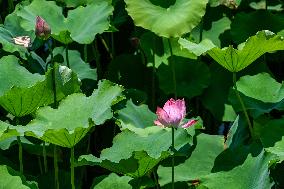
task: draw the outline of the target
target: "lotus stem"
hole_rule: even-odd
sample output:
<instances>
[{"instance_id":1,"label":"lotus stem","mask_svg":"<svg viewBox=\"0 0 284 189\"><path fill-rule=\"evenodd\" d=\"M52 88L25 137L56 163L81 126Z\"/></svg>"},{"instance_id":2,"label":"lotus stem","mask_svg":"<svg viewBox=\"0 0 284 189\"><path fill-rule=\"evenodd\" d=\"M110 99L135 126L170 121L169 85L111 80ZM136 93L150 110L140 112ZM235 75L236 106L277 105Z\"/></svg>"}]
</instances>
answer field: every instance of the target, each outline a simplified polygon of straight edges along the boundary
<instances>
[{"instance_id":1,"label":"lotus stem","mask_svg":"<svg viewBox=\"0 0 284 189\"><path fill-rule=\"evenodd\" d=\"M50 63L51 61L52 71L52 79L53 91L54 101L53 108L57 108L57 97L56 82L55 71L53 59L52 44L50 44L48 43L49 50L51 58ZM58 170L58 166L57 151L57 147L58 146L54 145L54 167L55 175L54 173L55 184L55 188L58 189L59 189L59 185Z\"/></svg>"},{"instance_id":2,"label":"lotus stem","mask_svg":"<svg viewBox=\"0 0 284 189\"><path fill-rule=\"evenodd\" d=\"M88 60L87 55L88 57L88 54L87 49L88 51L87 47L88 47L86 43L84 46L84 62L87 62Z\"/></svg>"},{"instance_id":3,"label":"lotus stem","mask_svg":"<svg viewBox=\"0 0 284 189\"><path fill-rule=\"evenodd\" d=\"M39 166L40 174L44 174L43 173L42 165L41 158L40 156L36 156L38 157L38 162Z\"/></svg>"},{"instance_id":4,"label":"lotus stem","mask_svg":"<svg viewBox=\"0 0 284 189\"><path fill-rule=\"evenodd\" d=\"M174 181L175 183L174 178L174 173L175 161L174 156L175 158L174 142L174 129L176 128L172 127L172 148L173 152L172 159L172 189L174 189Z\"/></svg>"},{"instance_id":5,"label":"lotus stem","mask_svg":"<svg viewBox=\"0 0 284 189\"><path fill-rule=\"evenodd\" d=\"M18 144L19 152L18 156L20 165L20 173L23 174L23 154L22 145L20 137L21 136L17 136L17 140Z\"/></svg>"},{"instance_id":6,"label":"lotus stem","mask_svg":"<svg viewBox=\"0 0 284 189\"><path fill-rule=\"evenodd\" d=\"M233 72L233 77L234 89L236 90L234 90L238 99L240 103L244 114L246 118L247 123L249 127L251 137L254 138L252 125L249 118L248 113L247 113L245 105L240 95L238 89L237 91L236 78L236 72Z\"/></svg>"},{"instance_id":7,"label":"lotus stem","mask_svg":"<svg viewBox=\"0 0 284 189\"><path fill-rule=\"evenodd\" d=\"M116 56L115 55L115 49L114 38L114 34L115 33L111 32L111 47L112 51L111 49L112 57Z\"/></svg>"},{"instance_id":8,"label":"lotus stem","mask_svg":"<svg viewBox=\"0 0 284 189\"><path fill-rule=\"evenodd\" d=\"M177 91L176 80L176 76L174 64L171 60L172 57L173 59L173 56L172 47L171 42L169 38L168 41L170 52L171 57L169 59L169 64L171 68L172 72L174 88L174 96L176 100L177 97Z\"/></svg>"},{"instance_id":9,"label":"lotus stem","mask_svg":"<svg viewBox=\"0 0 284 189\"><path fill-rule=\"evenodd\" d=\"M152 99L151 97L152 103L152 109L154 109L155 105L156 89L155 82L156 70L155 63L156 65L155 58L155 53L156 47L154 46L153 58L152 73L152 91L151 89L152 93ZM155 46L155 42L154 40L154 44Z\"/></svg>"},{"instance_id":10,"label":"lotus stem","mask_svg":"<svg viewBox=\"0 0 284 189\"><path fill-rule=\"evenodd\" d=\"M100 39L107 52L109 53L111 59L113 59L113 57L112 53L111 53L109 48L106 42L102 36L99 36Z\"/></svg>"},{"instance_id":11,"label":"lotus stem","mask_svg":"<svg viewBox=\"0 0 284 189\"><path fill-rule=\"evenodd\" d=\"M74 178L75 174L74 176L74 147L72 147L71 150L71 160L70 158L71 168L70 166L71 170L71 183L72 189L75 189L75 185Z\"/></svg>"},{"instance_id":12,"label":"lotus stem","mask_svg":"<svg viewBox=\"0 0 284 189\"><path fill-rule=\"evenodd\" d=\"M14 9L14 4L13 0L8 0L8 9L9 13L12 13Z\"/></svg>"},{"instance_id":13,"label":"lotus stem","mask_svg":"<svg viewBox=\"0 0 284 189\"><path fill-rule=\"evenodd\" d=\"M68 68L70 68L69 60L68 49L68 44L66 44L65 53L66 51L66 63Z\"/></svg>"},{"instance_id":14,"label":"lotus stem","mask_svg":"<svg viewBox=\"0 0 284 189\"><path fill-rule=\"evenodd\" d=\"M20 167L20 173L23 174L23 152L21 140L20 136L17 136L18 150L18 156ZM15 117L15 124L18 125L19 125L20 119L19 121L19 117Z\"/></svg>"},{"instance_id":15,"label":"lotus stem","mask_svg":"<svg viewBox=\"0 0 284 189\"><path fill-rule=\"evenodd\" d=\"M157 172L156 173L157 169L155 167L153 171L154 172L152 172L155 184L156 188L159 189L159 185L158 181Z\"/></svg>"},{"instance_id":16,"label":"lotus stem","mask_svg":"<svg viewBox=\"0 0 284 189\"><path fill-rule=\"evenodd\" d=\"M95 59L97 68L98 80L102 78L102 68L100 62L100 55L98 49L97 37L94 41L94 45L92 47L93 54L95 55Z\"/></svg>"},{"instance_id":17,"label":"lotus stem","mask_svg":"<svg viewBox=\"0 0 284 189\"><path fill-rule=\"evenodd\" d=\"M47 173L48 171L47 159L46 150L46 144L44 140L43 142L43 151L44 165L44 172Z\"/></svg>"},{"instance_id":18,"label":"lotus stem","mask_svg":"<svg viewBox=\"0 0 284 189\"><path fill-rule=\"evenodd\" d=\"M55 188L58 189L59 189L59 184L58 169L59 169L58 166L57 150L57 147L58 146L54 145L54 166L55 176L54 174L55 182Z\"/></svg>"}]
</instances>

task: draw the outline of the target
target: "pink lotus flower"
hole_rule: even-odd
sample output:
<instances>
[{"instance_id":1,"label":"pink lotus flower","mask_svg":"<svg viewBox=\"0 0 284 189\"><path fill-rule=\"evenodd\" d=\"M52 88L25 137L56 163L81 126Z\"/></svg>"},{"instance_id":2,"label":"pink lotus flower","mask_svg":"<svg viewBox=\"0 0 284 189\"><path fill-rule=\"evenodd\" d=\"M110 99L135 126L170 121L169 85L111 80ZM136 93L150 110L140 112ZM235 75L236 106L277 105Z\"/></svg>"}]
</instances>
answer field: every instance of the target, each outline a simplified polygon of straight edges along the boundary
<instances>
[{"instance_id":1,"label":"pink lotus flower","mask_svg":"<svg viewBox=\"0 0 284 189\"><path fill-rule=\"evenodd\" d=\"M36 36L40 38L45 40L48 39L51 33L51 29L50 27L44 19L39 16L37 16L36 19L35 32Z\"/></svg>"},{"instance_id":2,"label":"pink lotus flower","mask_svg":"<svg viewBox=\"0 0 284 189\"><path fill-rule=\"evenodd\" d=\"M191 120L184 124L183 123L183 119L185 118L186 112L186 108L184 99L180 100L181 99L175 100L171 98L171 99L166 102L163 108L157 107L157 109L156 113L158 118L154 123L159 126L169 127L173 127L177 128L178 127L187 128L191 126L197 122L196 120Z\"/></svg>"}]
</instances>

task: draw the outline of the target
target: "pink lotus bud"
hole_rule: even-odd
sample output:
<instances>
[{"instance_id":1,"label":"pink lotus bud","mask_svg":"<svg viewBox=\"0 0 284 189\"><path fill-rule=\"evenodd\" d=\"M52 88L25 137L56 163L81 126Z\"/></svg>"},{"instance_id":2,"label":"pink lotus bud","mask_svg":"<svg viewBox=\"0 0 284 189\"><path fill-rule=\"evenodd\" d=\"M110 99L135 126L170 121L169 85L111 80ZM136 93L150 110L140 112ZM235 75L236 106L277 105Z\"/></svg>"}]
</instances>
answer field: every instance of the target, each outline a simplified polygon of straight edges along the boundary
<instances>
[{"instance_id":1,"label":"pink lotus bud","mask_svg":"<svg viewBox=\"0 0 284 189\"><path fill-rule=\"evenodd\" d=\"M157 109L156 113L158 118L154 123L159 126L170 127L178 127L187 128L191 126L197 122L196 120L191 120L184 124L182 122L185 117L186 113L186 108L184 99L180 100L181 99L175 100L171 98L171 99L166 102L163 108L157 107Z\"/></svg>"},{"instance_id":2,"label":"pink lotus bud","mask_svg":"<svg viewBox=\"0 0 284 189\"><path fill-rule=\"evenodd\" d=\"M37 16L36 19L35 34L38 37L45 40L48 39L51 33L51 29L50 27L44 19L39 16Z\"/></svg>"}]
</instances>

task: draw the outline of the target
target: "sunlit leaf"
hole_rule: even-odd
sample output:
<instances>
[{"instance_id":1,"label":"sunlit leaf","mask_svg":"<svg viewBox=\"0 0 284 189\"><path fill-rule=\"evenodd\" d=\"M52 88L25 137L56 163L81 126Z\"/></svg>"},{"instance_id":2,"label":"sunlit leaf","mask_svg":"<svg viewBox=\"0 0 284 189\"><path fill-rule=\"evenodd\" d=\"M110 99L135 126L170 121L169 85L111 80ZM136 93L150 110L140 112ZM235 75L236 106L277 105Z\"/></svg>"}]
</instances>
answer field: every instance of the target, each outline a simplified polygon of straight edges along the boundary
<instances>
[{"instance_id":1,"label":"sunlit leaf","mask_svg":"<svg viewBox=\"0 0 284 189\"><path fill-rule=\"evenodd\" d=\"M257 188L260 189L264 189L271 188L273 184L271 181L269 174L269 162L274 156L260 149L255 146L250 147L254 148L251 153L245 155L246 149L240 150L238 152L234 151L226 153L219 157L219 164L222 162L224 168L219 171L214 171L216 172L201 177L200 182L205 186L209 188L227 189L228 188L235 189L244 188L253 189ZM235 164L233 167L228 165L227 169L225 165L229 163ZM239 157L232 161L233 156L236 156L237 153ZM216 161L215 164L219 165ZM241 159L244 158L244 161Z\"/></svg>"},{"instance_id":2,"label":"sunlit leaf","mask_svg":"<svg viewBox=\"0 0 284 189\"><path fill-rule=\"evenodd\" d=\"M66 30L65 19L62 13L62 8L56 5L56 2L52 1L38 0L34 0L30 5L21 7L21 8L16 14L24 19L21 22L21 26L28 31L34 31L35 28L36 16L40 16L48 23L51 28L52 35L53 34L58 35L61 31L65 31Z\"/></svg>"},{"instance_id":3,"label":"sunlit leaf","mask_svg":"<svg viewBox=\"0 0 284 189\"><path fill-rule=\"evenodd\" d=\"M269 31L262 31L253 36L248 38L246 42L239 45L237 50L231 46L221 49L217 47L212 46L212 42L204 44L204 42L200 44L196 44L184 39L180 39L180 44L191 52L201 54L207 52L207 54L211 56L214 60L225 68L232 72L237 72L245 68L255 61L259 57L268 52L271 52L279 50L284 50L284 38Z\"/></svg>"},{"instance_id":4,"label":"sunlit leaf","mask_svg":"<svg viewBox=\"0 0 284 189\"><path fill-rule=\"evenodd\" d=\"M154 125L154 120L156 119L156 115L148 109L149 108L145 105L136 106L132 101L127 101L126 107L118 111L117 121L118 121L121 128L123 130L127 129L132 131L138 134L145 134L145 132L144 128L146 128Z\"/></svg>"},{"instance_id":5,"label":"sunlit leaf","mask_svg":"<svg viewBox=\"0 0 284 189\"><path fill-rule=\"evenodd\" d=\"M126 174L133 177L140 177L144 175L148 172L154 167L162 160L169 156L170 154L168 151L171 145L171 133L170 129L163 129L156 126L150 127L144 129L149 131L147 131L148 135L144 135L142 136L127 130L125 130L119 134L114 138L113 145L112 147L105 149L101 152L100 159L92 155L82 155L79 159L78 166L87 165L98 165L115 172L120 173ZM179 150L187 144L192 144L191 136L183 129L178 129L175 133L175 149Z\"/></svg>"},{"instance_id":6,"label":"sunlit leaf","mask_svg":"<svg viewBox=\"0 0 284 189\"><path fill-rule=\"evenodd\" d=\"M95 189L109 189L115 187L115 188L132 189L132 187L129 183L129 181L133 178L126 176L119 177L118 175L117 175L113 173L109 174L111 175L105 176L105 178L101 178L99 177L94 179L93 185L92 188Z\"/></svg>"},{"instance_id":7,"label":"sunlit leaf","mask_svg":"<svg viewBox=\"0 0 284 189\"><path fill-rule=\"evenodd\" d=\"M0 175L1 173L0 182L0 188L11 189L16 189L14 188L21 189L36 189L38 188L36 184L35 183L31 184L28 184L26 180L18 173L9 167L5 166L6 165L1 165L0 168Z\"/></svg>"},{"instance_id":8,"label":"sunlit leaf","mask_svg":"<svg viewBox=\"0 0 284 189\"><path fill-rule=\"evenodd\" d=\"M97 76L96 69L91 69L89 64L83 61L79 52L75 50L68 50L69 64L71 69L77 74L79 79L83 80L84 79L90 79L97 80ZM56 54L60 54L63 56L64 60L64 65L67 66L66 55L66 49L65 49L62 47L58 47L53 50L54 56L58 55Z\"/></svg>"},{"instance_id":9,"label":"sunlit leaf","mask_svg":"<svg viewBox=\"0 0 284 189\"><path fill-rule=\"evenodd\" d=\"M246 108L250 110L253 114L256 117L264 113L269 112L274 109L284 110L284 105L283 103L284 99L284 95L283 84L279 83L272 78L269 74L265 73L261 73L253 76L245 76L241 77L239 81L238 80L236 84L238 90L242 93L240 93L243 100ZM233 90L231 90L229 96L229 100L233 106L236 111L241 111L241 106Z\"/></svg>"},{"instance_id":10,"label":"sunlit leaf","mask_svg":"<svg viewBox=\"0 0 284 189\"><path fill-rule=\"evenodd\" d=\"M153 4L148 0L138 0L140 1L132 0L125 0L127 7L126 9L134 21L136 25L150 30L160 36L167 37L176 37L180 36L185 33L190 32L200 21L205 12L206 5L209 0L176 0L175 4L174 4L167 8L164 8Z\"/></svg>"},{"instance_id":11,"label":"sunlit leaf","mask_svg":"<svg viewBox=\"0 0 284 189\"><path fill-rule=\"evenodd\" d=\"M102 33L106 30L108 29L109 25L108 17L112 14L113 8L111 5L106 2L102 2L104 3L94 4L90 4L85 7L79 7L73 10L69 11L67 21L67 26L69 31L70 31L72 39L73 39L77 42L83 44L87 44L91 43L94 39L96 34Z\"/></svg>"},{"instance_id":12,"label":"sunlit leaf","mask_svg":"<svg viewBox=\"0 0 284 189\"><path fill-rule=\"evenodd\" d=\"M0 59L0 78L2 82L0 89L0 105L5 109L15 116L20 117L27 115L31 113L36 110L40 106L53 103L53 85L52 72L50 69L46 74L46 76L31 73L23 67L19 65L17 57L11 56L7 56ZM56 86L57 90L56 98L58 101L69 94L80 91L78 79L76 75L72 71L67 75L62 75L59 71L59 67L57 64L55 67Z\"/></svg>"},{"instance_id":13,"label":"sunlit leaf","mask_svg":"<svg viewBox=\"0 0 284 189\"><path fill-rule=\"evenodd\" d=\"M189 158L185 162L175 166L175 182L181 181L198 180L202 176L209 174L214 165L214 161L217 156L225 149L223 143L224 141L222 136L214 136L203 134L201 134L196 137L197 142L196 146L192 146L192 152ZM158 168L159 182L162 186L171 182L171 167L165 167L161 166Z\"/></svg>"},{"instance_id":14,"label":"sunlit leaf","mask_svg":"<svg viewBox=\"0 0 284 189\"><path fill-rule=\"evenodd\" d=\"M70 95L65 99L60 102L58 109L54 109L50 107L44 107L39 109L36 116L34 120L25 127L27 134L41 139L47 142L61 146L70 148L76 145L87 133L92 126L101 124L112 117L111 105L118 102L122 97L120 96L122 91L121 87L110 82L106 80L99 83L98 89L94 91L90 97L86 97L84 94L78 93Z\"/></svg>"}]
</instances>

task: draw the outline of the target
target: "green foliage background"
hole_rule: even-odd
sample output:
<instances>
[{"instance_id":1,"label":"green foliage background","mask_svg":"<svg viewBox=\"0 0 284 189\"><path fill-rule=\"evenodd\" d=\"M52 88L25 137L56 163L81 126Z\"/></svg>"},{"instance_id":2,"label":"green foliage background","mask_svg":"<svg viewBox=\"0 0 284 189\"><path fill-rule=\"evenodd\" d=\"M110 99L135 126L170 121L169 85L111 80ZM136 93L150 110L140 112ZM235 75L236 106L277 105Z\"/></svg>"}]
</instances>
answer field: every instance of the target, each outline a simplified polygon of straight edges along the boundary
<instances>
[{"instance_id":1,"label":"green foliage background","mask_svg":"<svg viewBox=\"0 0 284 189\"><path fill-rule=\"evenodd\" d=\"M283 176L284 144L283 112L284 108L284 66L284 0L278 0L80 0L0 0L0 188L65 188L96 188L100 189L117 188L160 188L165 189L171 187L171 155L175 153L175 188L242 189L279 189L284 188ZM187 119L196 119L198 123L187 129L178 128L175 133L175 147L171 148L171 129L154 126L156 108L163 105L170 98L184 98L187 106ZM39 40L34 34L36 16L40 16L51 26L51 37L46 41ZM29 36L33 44L28 48L15 44L13 37Z\"/></svg>"}]
</instances>

